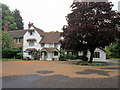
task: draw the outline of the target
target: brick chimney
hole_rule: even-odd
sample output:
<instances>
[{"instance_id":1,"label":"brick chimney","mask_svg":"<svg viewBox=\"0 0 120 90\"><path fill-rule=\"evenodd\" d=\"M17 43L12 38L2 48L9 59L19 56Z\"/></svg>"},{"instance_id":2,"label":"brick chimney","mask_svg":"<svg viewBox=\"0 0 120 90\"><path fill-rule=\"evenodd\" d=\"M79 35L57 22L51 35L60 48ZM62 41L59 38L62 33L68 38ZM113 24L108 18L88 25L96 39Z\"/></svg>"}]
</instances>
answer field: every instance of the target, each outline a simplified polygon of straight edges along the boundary
<instances>
[{"instance_id":1,"label":"brick chimney","mask_svg":"<svg viewBox=\"0 0 120 90\"><path fill-rule=\"evenodd\" d=\"M29 30L33 25L33 23L29 22L28 27Z\"/></svg>"},{"instance_id":2,"label":"brick chimney","mask_svg":"<svg viewBox=\"0 0 120 90\"><path fill-rule=\"evenodd\" d=\"M8 24L4 24L4 31L6 31L7 33L8 29Z\"/></svg>"}]
</instances>

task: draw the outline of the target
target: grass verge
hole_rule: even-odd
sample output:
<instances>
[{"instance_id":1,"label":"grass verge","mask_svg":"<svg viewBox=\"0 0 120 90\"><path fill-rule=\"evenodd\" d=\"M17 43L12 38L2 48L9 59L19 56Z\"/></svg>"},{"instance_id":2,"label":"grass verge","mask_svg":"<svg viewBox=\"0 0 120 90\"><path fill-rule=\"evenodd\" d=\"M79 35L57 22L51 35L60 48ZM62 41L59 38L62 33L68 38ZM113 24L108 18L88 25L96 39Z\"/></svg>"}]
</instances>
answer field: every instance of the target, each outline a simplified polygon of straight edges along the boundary
<instances>
[{"instance_id":1,"label":"grass verge","mask_svg":"<svg viewBox=\"0 0 120 90\"><path fill-rule=\"evenodd\" d=\"M21 59L11 59L3 58L0 62L12 61L24 61Z\"/></svg>"},{"instance_id":2,"label":"grass verge","mask_svg":"<svg viewBox=\"0 0 120 90\"><path fill-rule=\"evenodd\" d=\"M120 58L111 58L108 60L120 60Z\"/></svg>"},{"instance_id":3,"label":"grass verge","mask_svg":"<svg viewBox=\"0 0 120 90\"><path fill-rule=\"evenodd\" d=\"M91 63L87 62L82 62L84 61L76 63L78 65L91 66L108 66L104 63L96 62Z\"/></svg>"}]
</instances>

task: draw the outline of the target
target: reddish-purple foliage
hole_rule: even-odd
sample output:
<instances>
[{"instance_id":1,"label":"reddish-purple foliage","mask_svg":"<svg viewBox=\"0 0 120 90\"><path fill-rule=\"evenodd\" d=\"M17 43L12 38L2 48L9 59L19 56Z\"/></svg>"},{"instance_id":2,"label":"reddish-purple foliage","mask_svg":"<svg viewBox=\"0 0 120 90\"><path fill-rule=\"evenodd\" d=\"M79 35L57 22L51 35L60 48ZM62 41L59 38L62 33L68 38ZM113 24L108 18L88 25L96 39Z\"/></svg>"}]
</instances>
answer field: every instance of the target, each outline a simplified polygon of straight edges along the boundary
<instances>
[{"instance_id":1,"label":"reddish-purple foliage","mask_svg":"<svg viewBox=\"0 0 120 90\"><path fill-rule=\"evenodd\" d=\"M120 30L119 32L116 26L117 24L120 25L120 13L112 10L113 4L109 2L89 2L91 3L83 2L76 2L71 5L72 11L72 13L68 14L66 18L68 25L67 25L63 27L63 31L62 35L64 38L64 39L60 41L62 45L62 48L70 50L75 50L77 51L86 50L86 49L90 51L92 56L91 55L91 60L93 57L92 53L94 52L95 48L103 48L114 42L116 38L120 38Z\"/></svg>"}]
</instances>

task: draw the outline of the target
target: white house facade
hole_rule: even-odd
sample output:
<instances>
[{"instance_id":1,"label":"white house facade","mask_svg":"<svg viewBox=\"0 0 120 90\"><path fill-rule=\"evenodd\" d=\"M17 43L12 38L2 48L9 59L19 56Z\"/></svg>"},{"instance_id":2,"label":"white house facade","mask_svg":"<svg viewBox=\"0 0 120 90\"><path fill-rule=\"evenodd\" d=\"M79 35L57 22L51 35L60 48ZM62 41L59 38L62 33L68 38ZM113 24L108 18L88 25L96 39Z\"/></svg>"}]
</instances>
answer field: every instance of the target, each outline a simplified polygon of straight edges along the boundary
<instances>
[{"instance_id":1,"label":"white house facade","mask_svg":"<svg viewBox=\"0 0 120 90\"><path fill-rule=\"evenodd\" d=\"M59 42L60 36L60 32L45 32L42 30L37 28L33 25L31 25L35 28L33 29L31 29L27 30L23 37L23 58L26 59L32 59L36 58L31 54L38 52L36 51L41 51L37 53L41 54L40 55L39 61L40 60L59 60L60 54L60 46Z\"/></svg>"},{"instance_id":2,"label":"white house facade","mask_svg":"<svg viewBox=\"0 0 120 90\"><path fill-rule=\"evenodd\" d=\"M36 30L32 29L33 30L29 30L25 33L23 39L24 37L23 42L23 52L24 50L23 54L23 58L25 58L25 57L33 59L32 55L31 57L31 52L37 50L41 49L40 48L40 44L39 43L42 38L42 37ZM26 52L25 53L25 51L26 51Z\"/></svg>"}]
</instances>

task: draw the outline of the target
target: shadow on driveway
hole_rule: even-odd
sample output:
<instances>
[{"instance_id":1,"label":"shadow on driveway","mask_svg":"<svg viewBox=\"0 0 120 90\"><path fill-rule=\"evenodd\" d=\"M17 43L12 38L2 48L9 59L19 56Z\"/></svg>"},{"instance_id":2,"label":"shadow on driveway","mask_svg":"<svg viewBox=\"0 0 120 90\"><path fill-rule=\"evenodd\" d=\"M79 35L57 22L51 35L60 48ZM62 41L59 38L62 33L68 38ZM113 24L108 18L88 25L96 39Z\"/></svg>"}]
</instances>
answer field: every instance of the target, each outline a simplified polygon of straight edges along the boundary
<instances>
[{"instance_id":1,"label":"shadow on driveway","mask_svg":"<svg viewBox=\"0 0 120 90\"><path fill-rule=\"evenodd\" d=\"M26 75L24 76L11 76L3 77L3 88L118 88L118 77L106 78L96 78L98 79L92 78L71 78L67 76L61 75L44 76L36 75Z\"/></svg>"}]
</instances>

